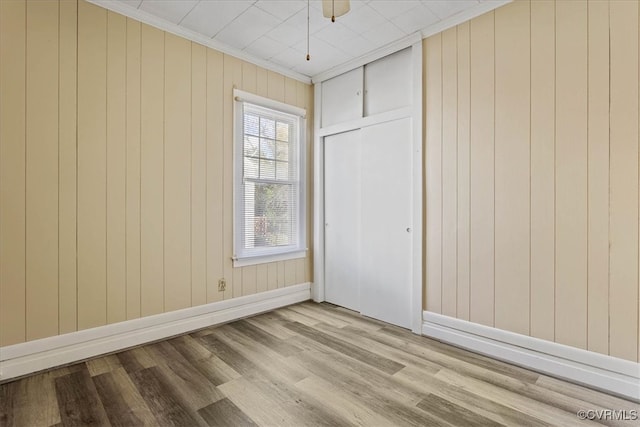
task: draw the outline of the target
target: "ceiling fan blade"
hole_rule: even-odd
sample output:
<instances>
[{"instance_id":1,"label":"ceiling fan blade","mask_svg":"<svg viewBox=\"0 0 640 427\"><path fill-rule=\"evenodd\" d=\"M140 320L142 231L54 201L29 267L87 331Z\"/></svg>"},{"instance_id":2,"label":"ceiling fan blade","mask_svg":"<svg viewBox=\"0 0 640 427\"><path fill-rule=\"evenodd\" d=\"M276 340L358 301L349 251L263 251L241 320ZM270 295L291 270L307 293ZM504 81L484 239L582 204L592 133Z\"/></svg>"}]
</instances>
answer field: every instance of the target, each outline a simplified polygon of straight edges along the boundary
<instances>
[{"instance_id":1,"label":"ceiling fan blade","mask_svg":"<svg viewBox=\"0 0 640 427\"><path fill-rule=\"evenodd\" d=\"M327 18L338 17L343 15L350 11L350 4L349 0L322 0L323 10L323 16Z\"/></svg>"}]
</instances>

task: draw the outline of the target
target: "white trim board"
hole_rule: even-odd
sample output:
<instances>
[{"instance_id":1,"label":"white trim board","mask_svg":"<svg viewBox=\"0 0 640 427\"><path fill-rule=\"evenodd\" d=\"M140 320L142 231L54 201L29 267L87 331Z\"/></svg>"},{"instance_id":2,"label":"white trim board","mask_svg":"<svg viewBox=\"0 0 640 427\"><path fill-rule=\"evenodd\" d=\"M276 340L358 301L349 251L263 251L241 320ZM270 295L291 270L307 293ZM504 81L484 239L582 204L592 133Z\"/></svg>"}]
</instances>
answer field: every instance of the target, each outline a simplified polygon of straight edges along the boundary
<instances>
[{"instance_id":1,"label":"white trim board","mask_svg":"<svg viewBox=\"0 0 640 427\"><path fill-rule=\"evenodd\" d=\"M422 335L429 337L474 351L494 358L610 393L636 401L640 401L640 364L633 362L511 332L425 311L423 317Z\"/></svg>"},{"instance_id":2,"label":"white trim board","mask_svg":"<svg viewBox=\"0 0 640 427\"><path fill-rule=\"evenodd\" d=\"M311 77L271 62L263 60L198 33L167 21L143 10L132 8L121 2L112 0L87 0L88 2L152 26L230 55L308 84L321 82L412 45L417 41L455 26L509 3L514 0L486 0L477 5L436 23L421 30L339 65Z\"/></svg>"},{"instance_id":3,"label":"white trim board","mask_svg":"<svg viewBox=\"0 0 640 427\"><path fill-rule=\"evenodd\" d=\"M430 36L441 32L512 2L514 0L487 0L461 12L404 37L344 63L338 65L326 71L314 75L311 79L313 83L319 83L364 65L408 47Z\"/></svg>"},{"instance_id":4,"label":"white trim board","mask_svg":"<svg viewBox=\"0 0 640 427\"><path fill-rule=\"evenodd\" d=\"M320 83L329 79L365 65L379 59L387 56L411 46L416 43L421 42L422 38L421 32L418 31L374 50L363 55L336 66L328 70L313 76L311 79L314 84Z\"/></svg>"},{"instance_id":5,"label":"white trim board","mask_svg":"<svg viewBox=\"0 0 640 427\"><path fill-rule=\"evenodd\" d=\"M414 334L420 334L422 318L421 314L423 302L423 235L423 173L424 169L422 149L423 145L423 84L422 80L423 72L423 45L421 39L412 46L413 98L412 102L413 150L413 192L412 196L413 202L413 246L412 251L414 259L413 261L411 311L411 329Z\"/></svg>"},{"instance_id":6,"label":"white trim board","mask_svg":"<svg viewBox=\"0 0 640 427\"><path fill-rule=\"evenodd\" d=\"M415 109L411 106L407 106L392 110L339 123L318 129L317 134L318 137L322 137L329 136L348 131L386 122L393 121L404 118L409 117L413 118L415 115L413 111ZM420 68L418 72L422 73L422 68Z\"/></svg>"},{"instance_id":7,"label":"white trim board","mask_svg":"<svg viewBox=\"0 0 640 427\"><path fill-rule=\"evenodd\" d=\"M314 112L313 153L313 244L313 270L314 274L313 299L316 302L325 302L324 279L324 231L325 227L324 210L324 138L320 136L320 113L322 106L322 87L321 83L313 84L314 88Z\"/></svg>"},{"instance_id":8,"label":"white trim board","mask_svg":"<svg viewBox=\"0 0 640 427\"><path fill-rule=\"evenodd\" d=\"M167 21L143 10L132 8L119 1L109 0L87 0L88 2L149 25L162 30L208 47L218 51L235 57L302 82L307 84L311 84L311 78L305 75L268 61L263 60L248 54L241 50L233 48L196 32Z\"/></svg>"},{"instance_id":9,"label":"white trim board","mask_svg":"<svg viewBox=\"0 0 640 427\"><path fill-rule=\"evenodd\" d=\"M486 13L496 9L504 5L511 3L514 0L487 0L477 5L445 19L421 30L422 38L427 38L433 35L444 31L457 25L461 24Z\"/></svg>"},{"instance_id":10,"label":"white trim board","mask_svg":"<svg viewBox=\"0 0 640 427\"><path fill-rule=\"evenodd\" d=\"M9 346L0 347L0 381L25 375L150 342L185 333L210 326L235 320L311 299L311 283L296 285L256 294L136 319Z\"/></svg>"}]
</instances>

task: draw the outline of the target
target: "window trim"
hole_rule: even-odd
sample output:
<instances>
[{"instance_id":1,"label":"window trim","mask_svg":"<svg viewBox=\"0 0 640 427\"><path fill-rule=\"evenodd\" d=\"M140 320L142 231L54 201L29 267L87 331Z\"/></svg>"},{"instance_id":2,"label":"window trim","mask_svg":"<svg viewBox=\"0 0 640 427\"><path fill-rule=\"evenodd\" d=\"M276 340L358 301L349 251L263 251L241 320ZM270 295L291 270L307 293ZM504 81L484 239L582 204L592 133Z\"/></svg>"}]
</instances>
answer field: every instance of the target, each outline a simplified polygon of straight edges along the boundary
<instances>
[{"instance_id":1,"label":"window trim","mask_svg":"<svg viewBox=\"0 0 640 427\"><path fill-rule=\"evenodd\" d=\"M246 92L234 88L233 95L233 214L233 267L238 267L306 257L307 226L306 221L307 206L306 193L307 171L306 156L306 110L301 108ZM283 113L298 116L298 188L298 245L292 245L281 247L277 249L267 249L254 254L239 255L242 237L240 232L244 211L244 199L242 191L243 180L244 138L243 115L244 102Z\"/></svg>"}]
</instances>

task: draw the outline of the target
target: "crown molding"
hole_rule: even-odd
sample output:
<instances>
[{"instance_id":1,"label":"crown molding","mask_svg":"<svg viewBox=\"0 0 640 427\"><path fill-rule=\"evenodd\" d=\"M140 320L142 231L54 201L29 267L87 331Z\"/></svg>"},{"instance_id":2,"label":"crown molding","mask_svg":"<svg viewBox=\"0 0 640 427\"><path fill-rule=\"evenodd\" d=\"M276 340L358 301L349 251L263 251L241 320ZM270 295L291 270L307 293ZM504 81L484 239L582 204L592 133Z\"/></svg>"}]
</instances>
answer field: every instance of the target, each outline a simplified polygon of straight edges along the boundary
<instances>
[{"instance_id":1,"label":"crown molding","mask_svg":"<svg viewBox=\"0 0 640 427\"><path fill-rule=\"evenodd\" d=\"M376 49L368 53L341 64L321 73L315 75L311 78L313 83L319 83L374 61L411 46L415 43L420 41L422 37L420 32L416 32L405 37Z\"/></svg>"},{"instance_id":2,"label":"crown molding","mask_svg":"<svg viewBox=\"0 0 640 427\"><path fill-rule=\"evenodd\" d=\"M331 78L374 61L408 47L421 40L467 21L511 2L514 0L487 0L475 6L436 23L406 37L374 50L366 54L332 68L324 72L316 74L312 78L313 83L320 83Z\"/></svg>"},{"instance_id":3,"label":"crown molding","mask_svg":"<svg viewBox=\"0 0 640 427\"><path fill-rule=\"evenodd\" d=\"M128 6L122 2L111 0L85 0L88 2L122 15L192 41L221 52L235 57L302 82L306 84L311 84L310 77L270 62L252 56L243 51L229 47L229 46L190 30L157 17L145 11Z\"/></svg>"},{"instance_id":4,"label":"crown molding","mask_svg":"<svg viewBox=\"0 0 640 427\"><path fill-rule=\"evenodd\" d=\"M319 83L408 47L420 40L443 31L507 4L514 0L486 0L473 7L398 40L311 77L276 64L272 62L260 59L241 50L236 49L195 32L157 17L145 11L128 6L121 2L113 0L85 0L91 3L120 14L211 48L307 84Z\"/></svg>"},{"instance_id":5,"label":"crown molding","mask_svg":"<svg viewBox=\"0 0 640 427\"><path fill-rule=\"evenodd\" d=\"M473 7L472 7L423 29L421 32L422 34L422 38L426 38L441 32L445 30L465 22L510 3L514 0L486 0Z\"/></svg>"}]
</instances>

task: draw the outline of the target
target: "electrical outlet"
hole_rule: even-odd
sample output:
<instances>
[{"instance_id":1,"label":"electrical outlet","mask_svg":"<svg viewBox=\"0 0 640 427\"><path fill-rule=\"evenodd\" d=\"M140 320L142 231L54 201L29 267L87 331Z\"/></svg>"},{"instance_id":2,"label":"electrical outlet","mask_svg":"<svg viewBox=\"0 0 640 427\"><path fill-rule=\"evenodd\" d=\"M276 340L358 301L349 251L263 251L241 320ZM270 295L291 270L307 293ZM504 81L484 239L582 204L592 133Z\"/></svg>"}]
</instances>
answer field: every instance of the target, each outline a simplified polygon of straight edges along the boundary
<instances>
[{"instance_id":1,"label":"electrical outlet","mask_svg":"<svg viewBox=\"0 0 640 427\"><path fill-rule=\"evenodd\" d=\"M218 284L218 288L219 292L222 292L226 290L226 280L224 279L219 279Z\"/></svg>"}]
</instances>

